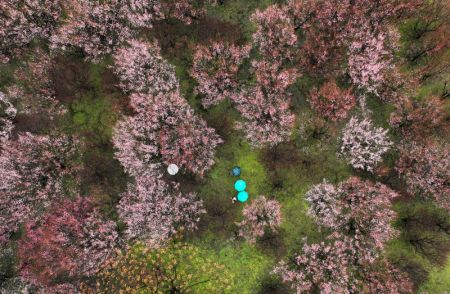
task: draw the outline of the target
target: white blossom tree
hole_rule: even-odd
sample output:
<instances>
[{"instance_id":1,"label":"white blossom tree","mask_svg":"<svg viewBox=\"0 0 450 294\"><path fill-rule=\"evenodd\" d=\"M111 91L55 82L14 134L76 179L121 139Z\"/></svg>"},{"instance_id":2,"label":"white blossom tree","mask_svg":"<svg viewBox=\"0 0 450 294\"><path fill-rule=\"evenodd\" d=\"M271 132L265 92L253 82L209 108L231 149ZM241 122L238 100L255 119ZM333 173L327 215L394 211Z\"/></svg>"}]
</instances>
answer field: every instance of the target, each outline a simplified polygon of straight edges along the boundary
<instances>
[{"instance_id":1,"label":"white blossom tree","mask_svg":"<svg viewBox=\"0 0 450 294\"><path fill-rule=\"evenodd\" d=\"M340 151L339 152L341 156L355 168L365 170L372 172L378 163L382 161L382 155L388 151L392 145L392 142L388 139L387 134L388 130L384 130L383 128L376 128L369 119L358 120L357 118L352 117L345 127L343 132Z\"/></svg>"}]
</instances>

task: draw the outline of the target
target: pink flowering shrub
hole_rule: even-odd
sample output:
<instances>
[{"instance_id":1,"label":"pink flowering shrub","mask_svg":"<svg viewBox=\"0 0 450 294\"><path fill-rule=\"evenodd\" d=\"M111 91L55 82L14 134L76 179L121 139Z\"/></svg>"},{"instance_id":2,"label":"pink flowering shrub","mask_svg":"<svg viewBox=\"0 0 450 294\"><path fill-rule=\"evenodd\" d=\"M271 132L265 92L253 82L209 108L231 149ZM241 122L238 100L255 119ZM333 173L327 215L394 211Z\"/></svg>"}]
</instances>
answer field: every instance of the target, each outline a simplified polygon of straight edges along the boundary
<instances>
[{"instance_id":1,"label":"pink flowering shrub","mask_svg":"<svg viewBox=\"0 0 450 294\"><path fill-rule=\"evenodd\" d=\"M446 113L444 101L438 97L433 96L423 101L412 101L412 99L404 99L395 105L397 109L390 116L389 122L392 127L400 131L403 139L411 141L427 141L430 135L438 132L444 134L448 134L449 128L445 123L449 115Z\"/></svg>"},{"instance_id":2,"label":"pink flowering shrub","mask_svg":"<svg viewBox=\"0 0 450 294\"><path fill-rule=\"evenodd\" d=\"M191 172L201 175L213 165L215 149L222 141L213 128L207 127L206 122L194 114L191 108L178 92L162 93L155 96L144 94L131 94L131 104L138 113L134 116L123 118L116 126L113 138L114 145L117 150L116 157L128 173L134 176L150 172L157 172L162 163L167 166L172 163Z\"/></svg>"},{"instance_id":3,"label":"pink flowering shrub","mask_svg":"<svg viewBox=\"0 0 450 294\"><path fill-rule=\"evenodd\" d=\"M372 172L378 163L382 161L382 155L390 149L392 143L386 135L388 131L381 128L377 128L373 126L371 121L367 119L362 120L352 117L345 127L343 131L341 146L339 154L355 168L365 170Z\"/></svg>"},{"instance_id":4,"label":"pink flowering shrub","mask_svg":"<svg viewBox=\"0 0 450 294\"><path fill-rule=\"evenodd\" d=\"M138 239L146 242L151 246L158 246L172 236L181 228L188 230L193 230L197 228L197 223L200 219L200 215L206 212L203 208L202 200L197 200L196 194L192 193L185 194L180 191L178 185L174 183L165 181L151 175L136 177L135 184L130 184L127 191L123 194L118 207L119 217L127 224L126 235L127 239Z\"/></svg>"},{"instance_id":5,"label":"pink flowering shrub","mask_svg":"<svg viewBox=\"0 0 450 294\"><path fill-rule=\"evenodd\" d=\"M379 183L373 184L368 181L363 181L356 177L351 177L347 181L340 183L337 188L326 182L316 185L306 193L306 198L310 205L309 213L318 224L323 225L350 235L355 237L354 247L360 248L359 252L363 253L365 248L369 246L375 248L382 249L388 240L395 236L396 232L390 225L396 214L390 208L391 202L398 194L386 186ZM370 260L374 259L369 255L361 259Z\"/></svg>"},{"instance_id":6,"label":"pink flowering shrub","mask_svg":"<svg viewBox=\"0 0 450 294\"><path fill-rule=\"evenodd\" d=\"M269 230L275 231L281 222L281 206L278 201L274 200L268 200L263 196L261 196L252 201L251 205L246 205L243 210L243 214L244 220L238 224L239 228L239 235L247 239L252 243L254 243L257 237L262 237L264 234L266 229L271 229Z\"/></svg>"},{"instance_id":7,"label":"pink flowering shrub","mask_svg":"<svg viewBox=\"0 0 450 294\"><path fill-rule=\"evenodd\" d=\"M386 44L386 35L382 33L375 35L364 32L361 32L350 45L349 50L348 73L352 81L355 85L379 96L382 88L387 82L385 74L393 69L392 59L392 55L387 48Z\"/></svg>"},{"instance_id":8,"label":"pink flowering shrub","mask_svg":"<svg viewBox=\"0 0 450 294\"><path fill-rule=\"evenodd\" d=\"M58 0L2 0L0 4L0 63L7 63L14 55L18 53L35 38L49 38L61 16L62 8L62 1Z\"/></svg>"},{"instance_id":9,"label":"pink flowering shrub","mask_svg":"<svg viewBox=\"0 0 450 294\"><path fill-rule=\"evenodd\" d=\"M127 21L135 28L153 28L153 22L164 18L164 14L162 6L161 1L157 0L125 0L121 7L123 14L127 17Z\"/></svg>"},{"instance_id":10,"label":"pink flowering shrub","mask_svg":"<svg viewBox=\"0 0 450 294\"><path fill-rule=\"evenodd\" d=\"M285 93L288 87L293 84L300 75L298 71L294 68L284 69L279 61L268 61L264 59L255 61L257 60L252 61L252 66L254 69L257 83L269 91L276 92Z\"/></svg>"},{"instance_id":11,"label":"pink flowering shrub","mask_svg":"<svg viewBox=\"0 0 450 294\"><path fill-rule=\"evenodd\" d=\"M407 294L413 293L412 288L412 284L407 275L396 268L383 259L373 262L369 262L359 259L359 248L354 247L355 238L346 237L335 232L328 236L325 242L310 244L304 243L300 254L296 255L289 263L282 261L274 268L273 273L280 275L283 281L289 284L296 293L311 293L316 292L333 294L336 293L381 293L398 294L402 293Z\"/></svg>"},{"instance_id":12,"label":"pink flowering shrub","mask_svg":"<svg viewBox=\"0 0 450 294\"><path fill-rule=\"evenodd\" d=\"M355 98L351 93L351 89L346 90L342 90L336 85L335 81L328 81L321 86L319 90L315 89L311 90L309 102L314 109L321 115L333 121L338 121L338 120L346 118L349 111L354 107L356 103Z\"/></svg>"},{"instance_id":13,"label":"pink flowering shrub","mask_svg":"<svg viewBox=\"0 0 450 294\"><path fill-rule=\"evenodd\" d=\"M271 5L263 11L258 10L251 16L251 20L256 24L257 30L252 36L254 44L255 44L265 59L272 60L276 60L291 59L293 55L294 47L297 41L297 37L295 33L295 29L291 19L287 14L284 9L276 5Z\"/></svg>"},{"instance_id":14,"label":"pink flowering shrub","mask_svg":"<svg viewBox=\"0 0 450 294\"><path fill-rule=\"evenodd\" d=\"M160 52L160 49L156 43L148 43L137 40L130 40L130 47L119 48L113 57L115 64L114 69L120 80L120 87L125 93L136 92L143 92L155 95L161 92L167 92L178 89L178 82L175 73L175 68L163 59Z\"/></svg>"},{"instance_id":15,"label":"pink flowering shrub","mask_svg":"<svg viewBox=\"0 0 450 294\"><path fill-rule=\"evenodd\" d=\"M194 20L200 18L206 13L206 9L202 6L208 2L214 4L215 0L204 0L200 1L196 0L162 0L161 3L162 8L167 17L175 18L187 24L191 24Z\"/></svg>"},{"instance_id":16,"label":"pink flowering shrub","mask_svg":"<svg viewBox=\"0 0 450 294\"><path fill-rule=\"evenodd\" d=\"M13 121L17 113L17 110L13 104L9 100L8 96L2 92L0 92L0 150L3 143L7 141L10 138L14 125Z\"/></svg>"},{"instance_id":17,"label":"pink flowering shrub","mask_svg":"<svg viewBox=\"0 0 450 294\"><path fill-rule=\"evenodd\" d=\"M27 222L25 228L25 236L19 241L18 252L21 259L21 275L32 283L50 287L67 279L69 281L74 278L93 275L113 249L117 240L116 225L111 221L103 221L88 199L83 197L78 197L73 201L66 199L54 202L49 211L39 220Z\"/></svg>"},{"instance_id":18,"label":"pink flowering shrub","mask_svg":"<svg viewBox=\"0 0 450 294\"><path fill-rule=\"evenodd\" d=\"M368 247L358 242L364 242L364 238L368 240L366 243L380 250L384 248L384 244L397 234L396 230L389 225L397 215L391 208L391 203L398 195L395 191L380 183L373 184L369 181L363 181L356 177L352 177L339 185L338 189L339 193L339 205L344 213L338 216L336 225L346 232L355 236L355 247L363 246Z\"/></svg>"},{"instance_id":19,"label":"pink flowering shrub","mask_svg":"<svg viewBox=\"0 0 450 294\"><path fill-rule=\"evenodd\" d=\"M10 234L18 229L19 223L29 220L33 221L55 200L60 198L69 192L63 185L63 177L72 175L74 168L68 163L76 154L75 143L68 137L58 137L36 136L28 133L18 135L17 140L8 140L2 147L0 154L0 173L2 180L0 184L0 233L0 242L8 239Z\"/></svg>"},{"instance_id":20,"label":"pink flowering shrub","mask_svg":"<svg viewBox=\"0 0 450 294\"><path fill-rule=\"evenodd\" d=\"M384 30L389 20L398 16L407 11L412 11L421 1L405 1L407 0L396 1L384 0L380 1L362 0L358 1L344 0L324 0L312 1L290 0L286 6L287 14L291 17L296 28L301 28L304 36L299 58L302 62L303 67L307 70L327 74L339 71L347 50L354 38L361 35L372 36L375 31Z\"/></svg>"},{"instance_id":21,"label":"pink flowering shrub","mask_svg":"<svg viewBox=\"0 0 450 294\"><path fill-rule=\"evenodd\" d=\"M71 1L66 10L68 14L64 24L58 27L55 33L51 38L51 48L65 50L69 47L74 47L81 48L88 58L95 62L99 61L102 56L113 53L115 49L125 41L130 38L132 34L125 18L127 14L123 12L123 7L119 0L115 0L106 2L95 2L87 0L79 0L75 1Z\"/></svg>"},{"instance_id":22,"label":"pink flowering shrub","mask_svg":"<svg viewBox=\"0 0 450 294\"><path fill-rule=\"evenodd\" d=\"M407 294L414 293L413 283L412 283L407 274L404 273L384 259L381 260L366 268L362 272L363 278L362 289L363 293L375 293L398 294Z\"/></svg>"},{"instance_id":23,"label":"pink flowering shrub","mask_svg":"<svg viewBox=\"0 0 450 294\"><path fill-rule=\"evenodd\" d=\"M396 169L401 176L406 180L407 188L410 193L418 193L426 197L429 197L435 201L435 203L450 212L450 154L448 144L444 143L418 144L414 142L407 144L403 144L400 148L400 157L396 163Z\"/></svg>"},{"instance_id":24,"label":"pink flowering shrub","mask_svg":"<svg viewBox=\"0 0 450 294\"><path fill-rule=\"evenodd\" d=\"M193 66L190 74L197 80L198 84L197 91L204 95L202 98L202 105L206 108L218 104L227 97L230 97L237 91L238 83L236 76L240 65L244 58L248 58L251 47L249 46L240 47L230 44L217 42L207 46L199 45L197 48L193 58Z\"/></svg>"},{"instance_id":25,"label":"pink flowering shrub","mask_svg":"<svg viewBox=\"0 0 450 294\"><path fill-rule=\"evenodd\" d=\"M242 92L233 99L237 109L241 114L245 121L237 124L238 129L242 129L246 137L253 146L257 147L265 145L273 146L288 139L290 135L295 121L295 116L289 111L289 99L287 94L265 91L260 87L253 87Z\"/></svg>"},{"instance_id":26,"label":"pink flowering shrub","mask_svg":"<svg viewBox=\"0 0 450 294\"><path fill-rule=\"evenodd\" d=\"M346 238L330 238L327 242L323 242L316 244L303 244L302 250L301 254L297 255L291 264L287 264L282 261L278 266L274 268L273 273L281 275L283 281L290 284L295 293L312 293L315 289L321 293L333 294L334 293L352 293L355 287L352 277L351 267L354 262L354 250Z\"/></svg>"}]
</instances>

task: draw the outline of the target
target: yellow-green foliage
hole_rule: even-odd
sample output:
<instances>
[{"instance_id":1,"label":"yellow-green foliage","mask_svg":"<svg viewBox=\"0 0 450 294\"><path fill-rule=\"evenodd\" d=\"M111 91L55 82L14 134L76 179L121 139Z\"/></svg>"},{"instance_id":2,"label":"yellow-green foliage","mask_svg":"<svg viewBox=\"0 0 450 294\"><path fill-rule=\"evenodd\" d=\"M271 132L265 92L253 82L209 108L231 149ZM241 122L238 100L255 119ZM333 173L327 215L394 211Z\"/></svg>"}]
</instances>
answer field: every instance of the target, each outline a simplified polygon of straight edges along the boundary
<instances>
[{"instance_id":1,"label":"yellow-green foliage","mask_svg":"<svg viewBox=\"0 0 450 294\"><path fill-rule=\"evenodd\" d=\"M172 242L163 247L156 249L149 249L144 243L136 243L124 252L119 252L117 256L109 261L100 272L97 277L96 285L92 288L84 286L82 290L86 293L153 293L225 293L230 289L233 276L224 266L206 257L199 247L184 243Z\"/></svg>"}]
</instances>

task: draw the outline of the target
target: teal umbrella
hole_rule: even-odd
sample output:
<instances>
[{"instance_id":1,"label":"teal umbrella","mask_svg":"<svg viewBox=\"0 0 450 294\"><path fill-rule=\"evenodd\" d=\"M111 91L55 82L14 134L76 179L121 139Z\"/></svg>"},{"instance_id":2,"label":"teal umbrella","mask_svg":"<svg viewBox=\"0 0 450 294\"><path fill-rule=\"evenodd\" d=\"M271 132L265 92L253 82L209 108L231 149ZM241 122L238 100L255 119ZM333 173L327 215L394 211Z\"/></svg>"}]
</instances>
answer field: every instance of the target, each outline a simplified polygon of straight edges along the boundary
<instances>
[{"instance_id":1,"label":"teal umbrella","mask_svg":"<svg viewBox=\"0 0 450 294\"><path fill-rule=\"evenodd\" d=\"M240 202L245 202L249 199L247 198L249 197L247 192L246 191L242 191L238 193L237 196L237 200Z\"/></svg>"},{"instance_id":2,"label":"teal umbrella","mask_svg":"<svg viewBox=\"0 0 450 294\"><path fill-rule=\"evenodd\" d=\"M240 192L245 190L246 188L246 182L242 180L237 180L234 185L236 191Z\"/></svg>"}]
</instances>

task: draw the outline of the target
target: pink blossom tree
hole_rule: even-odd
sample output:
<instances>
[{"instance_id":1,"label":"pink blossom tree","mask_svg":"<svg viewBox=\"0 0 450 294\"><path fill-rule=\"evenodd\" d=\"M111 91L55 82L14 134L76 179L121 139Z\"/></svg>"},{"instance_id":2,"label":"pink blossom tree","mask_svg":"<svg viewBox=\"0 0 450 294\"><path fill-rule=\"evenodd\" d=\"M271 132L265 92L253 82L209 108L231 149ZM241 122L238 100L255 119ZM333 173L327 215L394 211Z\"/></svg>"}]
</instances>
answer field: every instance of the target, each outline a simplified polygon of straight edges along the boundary
<instances>
[{"instance_id":1,"label":"pink blossom tree","mask_svg":"<svg viewBox=\"0 0 450 294\"><path fill-rule=\"evenodd\" d=\"M57 23L61 16L62 8L62 1L58 0L6 0L0 2L0 63L6 63L17 53L18 53L35 38L48 38L53 31Z\"/></svg>"},{"instance_id":2,"label":"pink blossom tree","mask_svg":"<svg viewBox=\"0 0 450 294\"><path fill-rule=\"evenodd\" d=\"M310 94L310 98L309 101L312 107L321 115L333 121L338 121L338 120L346 118L349 111L355 106L356 102L355 97L351 93L351 89L345 90L341 90L336 84L334 80L325 83L318 89L313 89Z\"/></svg>"},{"instance_id":3,"label":"pink blossom tree","mask_svg":"<svg viewBox=\"0 0 450 294\"><path fill-rule=\"evenodd\" d=\"M88 58L93 61L99 61L102 56L113 53L115 49L131 37L132 33L126 19L127 13L123 13L123 7L120 0L116 0L105 2L95 2L87 0L79 0L75 1L70 1L66 11L68 15L63 25L59 26L51 38L51 48L65 50L69 47L81 48Z\"/></svg>"},{"instance_id":4,"label":"pink blossom tree","mask_svg":"<svg viewBox=\"0 0 450 294\"><path fill-rule=\"evenodd\" d=\"M63 184L63 178L71 176L76 168L68 164L77 152L73 140L67 137L58 137L36 136L28 133L18 135L17 140L9 140L2 147L0 154L0 173L2 180L0 184L0 242L8 239L10 234L18 229L19 223L29 220L34 220L55 200L70 192Z\"/></svg>"},{"instance_id":5,"label":"pink blossom tree","mask_svg":"<svg viewBox=\"0 0 450 294\"><path fill-rule=\"evenodd\" d=\"M290 59L293 57L294 47L297 41L297 37L295 33L295 28L291 19L283 8L276 5L271 5L263 11L258 10L251 16L251 20L256 24L257 30L252 36L254 44L255 44L265 59L272 60L279 60Z\"/></svg>"},{"instance_id":6,"label":"pink blossom tree","mask_svg":"<svg viewBox=\"0 0 450 294\"><path fill-rule=\"evenodd\" d=\"M166 17L170 17L175 18L187 24L191 24L194 20L199 18L203 16L206 12L205 5L209 3L210 4L215 4L216 0L162 0L161 5Z\"/></svg>"},{"instance_id":7,"label":"pink blossom tree","mask_svg":"<svg viewBox=\"0 0 450 294\"><path fill-rule=\"evenodd\" d=\"M243 216L244 218L242 222L238 223L239 229L239 235L247 239L252 243L255 242L257 237L262 237L264 234L266 229L269 229L275 232L281 223L281 206L278 201L274 200L267 200L265 196L261 196L252 201L251 205L246 205L243 210Z\"/></svg>"},{"instance_id":8,"label":"pink blossom tree","mask_svg":"<svg viewBox=\"0 0 450 294\"><path fill-rule=\"evenodd\" d=\"M343 60L348 47L355 37L360 34L364 34L373 36L375 32L384 30L389 20L398 16L405 12L412 11L421 1L394 1L384 0L380 1L362 0L358 1L344 0L326 0L312 1L290 0L285 8L288 14L292 18L296 28L301 28L304 36L300 59L304 68L310 72L315 73L327 74L338 71Z\"/></svg>"},{"instance_id":9,"label":"pink blossom tree","mask_svg":"<svg viewBox=\"0 0 450 294\"><path fill-rule=\"evenodd\" d=\"M384 248L384 244L396 235L397 231L390 225L396 216L396 214L391 208L392 200L399 196L396 192L381 183L373 183L369 181L363 181L356 177L352 177L339 185L339 204L343 212L338 218L337 225L344 231L351 235L355 236L355 248L371 246L380 250Z\"/></svg>"},{"instance_id":10,"label":"pink blossom tree","mask_svg":"<svg viewBox=\"0 0 450 294\"><path fill-rule=\"evenodd\" d=\"M8 96L2 92L0 92L0 150L3 143L7 141L10 138L14 125L13 121L17 113L17 110L13 104L9 100Z\"/></svg>"},{"instance_id":11,"label":"pink blossom tree","mask_svg":"<svg viewBox=\"0 0 450 294\"><path fill-rule=\"evenodd\" d=\"M295 121L295 116L289 111L289 96L285 93L268 92L263 88L258 86L243 91L234 97L233 101L235 102L237 110L239 111L244 119L244 121L237 124L237 128L243 130L245 136L253 146L258 147L265 145L273 146L288 139L290 135Z\"/></svg>"},{"instance_id":12,"label":"pink blossom tree","mask_svg":"<svg viewBox=\"0 0 450 294\"><path fill-rule=\"evenodd\" d=\"M153 22L161 19L165 18L163 8L160 0L127 0L122 2L122 7L121 5L122 12L127 18L127 20L133 28L153 28Z\"/></svg>"},{"instance_id":13,"label":"pink blossom tree","mask_svg":"<svg viewBox=\"0 0 450 294\"><path fill-rule=\"evenodd\" d=\"M355 168L365 170L372 172L378 163L382 161L382 155L390 149L392 142L388 139L387 134L388 130L384 130L383 128L376 128L369 119L358 120L357 118L352 117L345 127L343 131L342 139L339 154L341 156Z\"/></svg>"},{"instance_id":14,"label":"pink blossom tree","mask_svg":"<svg viewBox=\"0 0 450 294\"><path fill-rule=\"evenodd\" d=\"M386 76L387 72L393 70L393 57L386 44L386 34L380 33L374 35L361 32L350 45L349 50L348 73L353 83L357 86L379 96L383 87L388 82Z\"/></svg>"},{"instance_id":15,"label":"pink blossom tree","mask_svg":"<svg viewBox=\"0 0 450 294\"><path fill-rule=\"evenodd\" d=\"M247 45L242 47L226 43L216 42L208 46L199 45L197 48L193 58L193 66L190 74L195 78L198 83L197 91L204 95L202 99L202 105L206 108L217 104L222 101L227 97L230 97L237 91L238 83L236 76L240 65L244 58L248 58L251 47Z\"/></svg>"},{"instance_id":16,"label":"pink blossom tree","mask_svg":"<svg viewBox=\"0 0 450 294\"><path fill-rule=\"evenodd\" d=\"M114 69L120 80L120 86L123 91L127 93L134 92L143 92L155 95L160 92L169 92L178 88L178 82L175 73L175 68L163 59L161 55L159 46L155 43L149 43L136 40L130 40L130 47L119 48L113 57L115 64Z\"/></svg>"},{"instance_id":17,"label":"pink blossom tree","mask_svg":"<svg viewBox=\"0 0 450 294\"><path fill-rule=\"evenodd\" d=\"M352 246L359 249L361 256L361 260L372 261L376 255L371 255L370 248L382 249L388 240L395 236L396 231L389 225L396 215L390 208L391 202L398 194L386 186L379 183L374 184L368 181L363 181L356 177L351 177L347 181L340 183L337 188L326 182L314 186L311 190L306 193L306 198L310 204L309 213L317 223L328 227L354 237L354 242Z\"/></svg>"},{"instance_id":18,"label":"pink blossom tree","mask_svg":"<svg viewBox=\"0 0 450 294\"><path fill-rule=\"evenodd\" d=\"M126 193L123 194L118 207L119 216L124 221L127 226L126 233L127 238L132 239L138 239L146 242L151 246L158 246L175 234L181 228L188 230L193 230L197 228L197 223L200 219L200 215L206 212L203 208L202 200L197 200L195 193L181 193L177 184L171 182L167 182L152 175L137 176L134 184L130 184Z\"/></svg>"},{"instance_id":19,"label":"pink blossom tree","mask_svg":"<svg viewBox=\"0 0 450 294\"><path fill-rule=\"evenodd\" d=\"M73 279L90 276L94 274L113 249L117 241L116 224L111 221L103 221L88 199L84 197L78 197L73 201L66 199L54 202L49 210L41 219L26 223L25 230L25 235L19 242L18 251L21 261L21 276L35 284L52 287L59 283Z\"/></svg>"},{"instance_id":20,"label":"pink blossom tree","mask_svg":"<svg viewBox=\"0 0 450 294\"><path fill-rule=\"evenodd\" d=\"M437 205L442 207L450 212L450 154L448 144L444 143L439 143L420 144L413 142L403 144L400 148L400 157L396 163L396 169L399 173L406 181L408 191L415 194L418 193L426 197L429 197L435 201Z\"/></svg>"},{"instance_id":21,"label":"pink blossom tree","mask_svg":"<svg viewBox=\"0 0 450 294\"><path fill-rule=\"evenodd\" d=\"M330 238L325 242L310 245L304 242L301 254L295 256L291 264L281 262L278 266L274 268L273 273L281 275L283 281L290 284L295 293L311 293L314 291L330 294L335 293L352 293L355 287L351 268L354 262L354 251L347 239L335 238Z\"/></svg>"},{"instance_id":22,"label":"pink blossom tree","mask_svg":"<svg viewBox=\"0 0 450 294\"><path fill-rule=\"evenodd\" d=\"M261 60L255 60L252 62L252 66L254 69L257 83L269 91L275 92L286 93L287 88L295 82L300 75L298 71L294 68L283 68L281 61L269 61L265 59Z\"/></svg>"},{"instance_id":23,"label":"pink blossom tree","mask_svg":"<svg viewBox=\"0 0 450 294\"><path fill-rule=\"evenodd\" d=\"M134 176L152 171L156 173L161 164L168 165L173 163L184 169L202 176L214 163L215 149L222 141L213 128L207 127L206 122L194 114L192 109L180 95L178 91L166 93L161 93L155 96L144 94L132 94L131 103L138 114L132 117L126 117L117 124L114 134L113 142L117 150L116 156L128 173Z\"/></svg>"},{"instance_id":24,"label":"pink blossom tree","mask_svg":"<svg viewBox=\"0 0 450 294\"><path fill-rule=\"evenodd\" d=\"M358 261L359 249L353 246L354 239L343 236L337 233L332 233L325 242L310 244L304 243L301 253L295 256L290 263L280 262L278 266L274 268L273 273L281 275L282 280L290 285L293 290L297 293L310 293L314 292L327 293L374 293L407 294L413 293L413 289L412 284L407 275L399 270L382 258L372 263L362 262Z\"/></svg>"},{"instance_id":25,"label":"pink blossom tree","mask_svg":"<svg viewBox=\"0 0 450 294\"><path fill-rule=\"evenodd\" d=\"M399 130L404 140L420 142L428 140L433 133L449 134L449 128L445 123L448 116L445 111L445 101L433 95L423 101L413 101L413 99L405 98L395 105L397 109L390 116L389 122L392 127Z\"/></svg>"},{"instance_id":26,"label":"pink blossom tree","mask_svg":"<svg viewBox=\"0 0 450 294\"><path fill-rule=\"evenodd\" d=\"M401 271L385 259L381 259L372 265L366 267L361 271L362 275L362 293L375 293L398 294L407 294L414 293L413 285L407 274Z\"/></svg>"}]
</instances>

